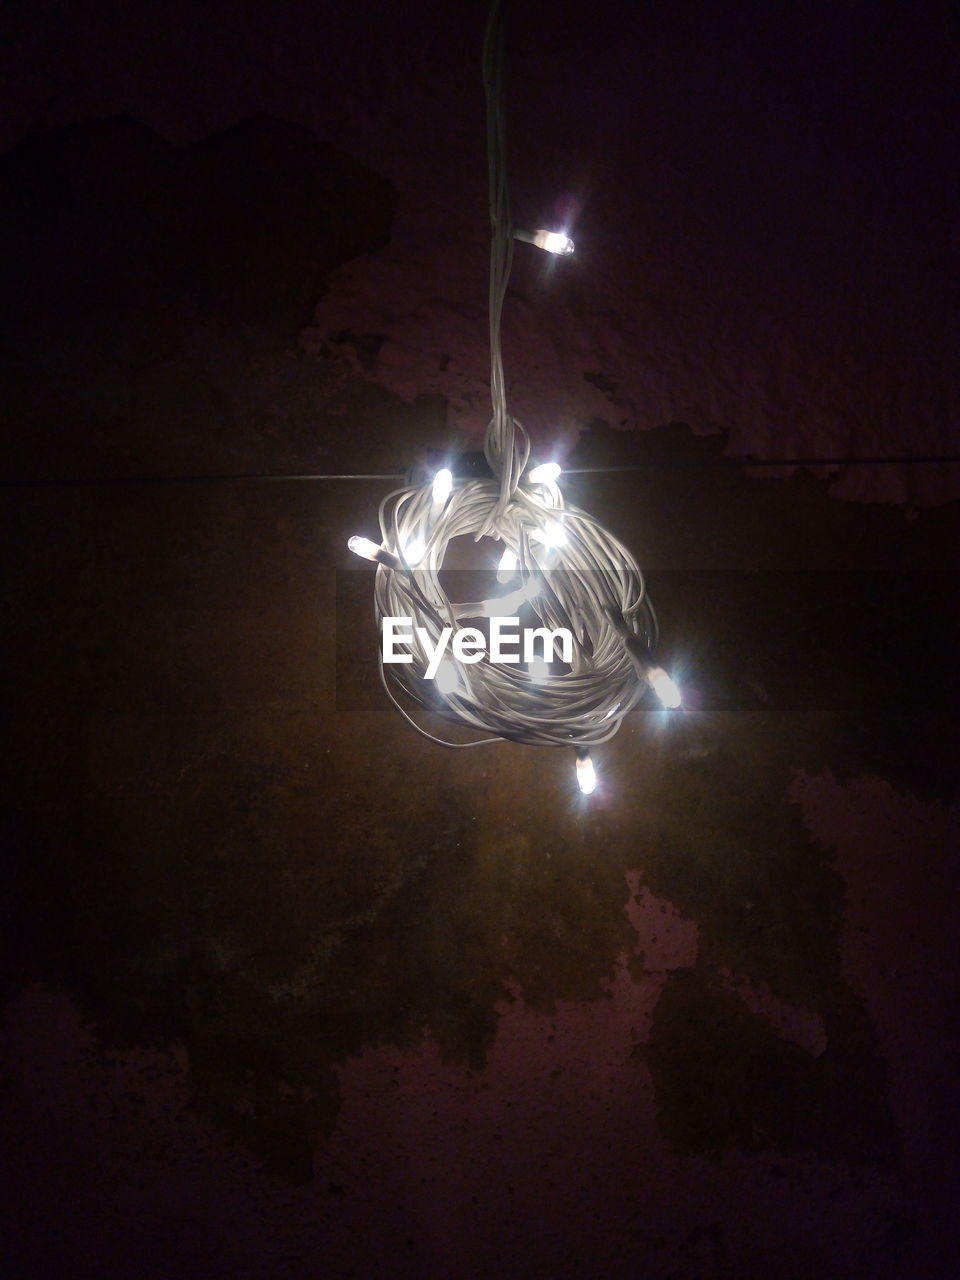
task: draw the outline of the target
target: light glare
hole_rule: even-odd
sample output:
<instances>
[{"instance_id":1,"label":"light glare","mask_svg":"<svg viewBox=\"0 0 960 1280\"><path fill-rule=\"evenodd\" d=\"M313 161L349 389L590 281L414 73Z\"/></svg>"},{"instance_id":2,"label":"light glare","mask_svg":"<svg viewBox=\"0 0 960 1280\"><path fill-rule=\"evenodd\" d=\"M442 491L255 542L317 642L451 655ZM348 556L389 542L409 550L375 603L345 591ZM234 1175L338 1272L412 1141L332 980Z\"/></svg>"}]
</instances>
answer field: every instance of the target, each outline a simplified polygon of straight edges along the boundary
<instances>
[{"instance_id":1,"label":"light glare","mask_svg":"<svg viewBox=\"0 0 960 1280\"><path fill-rule=\"evenodd\" d=\"M443 468L436 473L433 482L432 494L434 503L439 506L445 504L452 490L453 482L452 472L447 468Z\"/></svg>"},{"instance_id":2,"label":"light glare","mask_svg":"<svg viewBox=\"0 0 960 1280\"><path fill-rule=\"evenodd\" d=\"M593 793L597 784L596 772L589 753L585 753L578 757L576 764L577 779L580 790L585 796Z\"/></svg>"},{"instance_id":3,"label":"light glare","mask_svg":"<svg viewBox=\"0 0 960 1280\"><path fill-rule=\"evenodd\" d=\"M554 462L549 462L537 466L530 471L529 475L529 479L532 483L543 484L552 484L556 482L560 475L562 469L558 463Z\"/></svg>"},{"instance_id":4,"label":"light glare","mask_svg":"<svg viewBox=\"0 0 960 1280\"><path fill-rule=\"evenodd\" d=\"M574 243L565 233L540 229L535 232L533 243L540 248L557 255L568 255L573 253L575 248Z\"/></svg>"},{"instance_id":5,"label":"light glare","mask_svg":"<svg viewBox=\"0 0 960 1280\"><path fill-rule=\"evenodd\" d=\"M680 691L677 685L663 668L655 667L648 674L648 681L665 708L674 709L679 707L682 701Z\"/></svg>"},{"instance_id":6,"label":"light glare","mask_svg":"<svg viewBox=\"0 0 960 1280\"><path fill-rule=\"evenodd\" d=\"M426 548L424 540L419 536L413 536L403 547L403 553L408 563L412 566L418 564L423 558Z\"/></svg>"},{"instance_id":7,"label":"light glare","mask_svg":"<svg viewBox=\"0 0 960 1280\"><path fill-rule=\"evenodd\" d=\"M543 544L548 548L552 549L566 546L568 541L567 534L563 526L556 522L551 522L545 526L542 532L541 537Z\"/></svg>"},{"instance_id":8,"label":"light glare","mask_svg":"<svg viewBox=\"0 0 960 1280\"><path fill-rule=\"evenodd\" d=\"M366 537L355 535L348 540L347 546L354 554L375 561L381 549L379 546Z\"/></svg>"}]
</instances>

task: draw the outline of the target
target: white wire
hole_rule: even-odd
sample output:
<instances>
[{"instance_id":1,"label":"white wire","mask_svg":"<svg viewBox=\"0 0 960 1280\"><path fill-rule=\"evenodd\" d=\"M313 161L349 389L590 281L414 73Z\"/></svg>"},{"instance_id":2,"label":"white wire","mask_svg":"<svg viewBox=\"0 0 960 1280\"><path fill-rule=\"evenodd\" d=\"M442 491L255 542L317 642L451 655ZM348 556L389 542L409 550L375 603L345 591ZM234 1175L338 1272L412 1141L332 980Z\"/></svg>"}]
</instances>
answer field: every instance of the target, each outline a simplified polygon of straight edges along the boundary
<instances>
[{"instance_id":1,"label":"white wire","mask_svg":"<svg viewBox=\"0 0 960 1280\"><path fill-rule=\"evenodd\" d=\"M501 510L505 508L516 488L529 457L530 448L526 430L508 413L501 347L501 318L512 262L514 241L505 156L502 98L503 43L501 36L500 0L492 0L484 47L483 70L487 109L487 138L491 240L489 311L492 416L486 434L484 450L493 474L500 479Z\"/></svg>"},{"instance_id":2,"label":"white wire","mask_svg":"<svg viewBox=\"0 0 960 1280\"><path fill-rule=\"evenodd\" d=\"M385 499L380 510L382 545L400 560L400 569L377 566L375 608L379 630L385 617L411 619L410 663L385 663L380 649L381 679L397 706L419 730L392 691L399 690L415 703L488 736L539 745L596 745L614 736L624 716L642 699L646 688L624 647L622 630L638 636L652 650L657 640L656 616L645 590L643 575L627 548L592 516L578 508L565 505L558 487L518 485L505 509L497 481L468 481L455 489L440 512L435 509L431 486L397 490ZM526 627L568 628L574 636L570 669L538 680L523 666L482 660L475 664L457 664L460 687L446 694L425 674L444 628L480 621L482 605L451 600L439 577L453 538L492 536L518 557L517 581L531 586ZM567 544L550 548L538 540L550 525L562 524ZM426 544L418 567L409 563L405 550L417 538ZM503 596L515 595L513 583Z\"/></svg>"},{"instance_id":3,"label":"white wire","mask_svg":"<svg viewBox=\"0 0 960 1280\"><path fill-rule=\"evenodd\" d=\"M400 561L400 568L377 565L374 606L380 634L384 618L410 618L413 626L410 663L384 663L381 647L380 676L388 695L412 726L429 739L450 746L474 746L505 739L537 745L586 747L605 742L617 732L625 715L641 700L648 687L624 647L624 635L638 636L651 651L657 642L657 619L646 593L642 572L625 546L588 513L565 505L558 486L522 484L531 449L526 431L508 411L501 348L501 319L513 255L513 234L505 164L499 0L492 1L484 48L491 233L489 313L492 412L483 447L495 479L461 483L439 509L430 484L396 490L380 506L382 546ZM519 581L536 593L523 608L530 610L527 625L569 629L573 636L572 660L566 670L537 678L526 667L482 660L475 664L457 663L458 687L446 693L425 673L444 629L476 621L484 606L450 599L439 578L451 540L464 537L496 539L517 557ZM411 716L397 695L486 736L471 742L448 741L432 734ZM567 537L562 546L547 547L544 535L558 523ZM406 558L415 542L424 544L415 565Z\"/></svg>"}]
</instances>

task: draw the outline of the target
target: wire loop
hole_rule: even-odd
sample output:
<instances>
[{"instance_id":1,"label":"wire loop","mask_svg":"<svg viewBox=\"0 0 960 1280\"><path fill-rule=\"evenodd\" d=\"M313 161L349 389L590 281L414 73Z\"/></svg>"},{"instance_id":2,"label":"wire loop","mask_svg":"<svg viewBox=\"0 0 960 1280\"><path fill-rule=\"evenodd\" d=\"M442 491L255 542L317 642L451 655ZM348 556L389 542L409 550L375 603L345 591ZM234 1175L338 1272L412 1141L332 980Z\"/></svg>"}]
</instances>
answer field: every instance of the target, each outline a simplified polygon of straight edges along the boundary
<instances>
[{"instance_id":1,"label":"wire loop","mask_svg":"<svg viewBox=\"0 0 960 1280\"><path fill-rule=\"evenodd\" d=\"M446 718L499 738L540 745L592 745L608 740L646 691L624 646L623 634L636 635L652 651L657 641L657 620L640 569L626 547L587 512L565 504L556 485L519 485L506 506L497 481L470 481L455 489L437 514L430 486L397 490L386 497L379 511L383 546L400 560L399 570L378 566L374 593L378 630L386 617L411 619L410 662L385 665L380 652L381 678L394 702L420 732L425 732L406 712L393 691ZM445 628L482 627L492 614L523 618L523 627L566 628L573 634L570 662L504 664L483 659L475 664L457 664L455 686L445 690L426 673ZM493 537L516 558L507 590L482 603L452 600L440 579L452 539ZM550 529L560 535L561 545L551 545ZM409 547L416 545L420 557L411 561Z\"/></svg>"}]
</instances>

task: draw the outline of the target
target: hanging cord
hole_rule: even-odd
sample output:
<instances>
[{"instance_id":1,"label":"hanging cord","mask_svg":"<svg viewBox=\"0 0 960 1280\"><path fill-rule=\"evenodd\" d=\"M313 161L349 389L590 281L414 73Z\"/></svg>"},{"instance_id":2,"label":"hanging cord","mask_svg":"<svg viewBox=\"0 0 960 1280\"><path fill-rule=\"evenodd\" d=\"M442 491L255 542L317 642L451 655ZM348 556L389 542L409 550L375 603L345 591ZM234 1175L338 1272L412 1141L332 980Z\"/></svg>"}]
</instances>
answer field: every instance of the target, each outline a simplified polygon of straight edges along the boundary
<instances>
[{"instance_id":1,"label":"hanging cord","mask_svg":"<svg viewBox=\"0 0 960 1280\"><path fill-rule=\"evenodd\" d=\"M513 239L505 161L502 98L503 63L500 0L492 0L482 55L486 99L491 242L489 314L492 412L483 448L493 478L458 481L444 468L431 484L401 488L385 496L380 508L380 545L361 538L351 539L351 549L376 561L375 613L380 629L386 619L403 619L411 627L408 660L379 667L383 685L394 704L420 734L454 747L506 739L535 745L575 747L581 752L612 737L660 671L651 658L657 642L657 620L641 572L627 548L587 512L566 503L553 475L525 474L530 452L528 434L508 411L501 348L501 321L512 259ZM478 635L498 618L512 619L542 636L541 656L471 662L445 658L439 667L432 662L440 641L467 630ZM451 600L440 577L451 541L496 539L501 557L496 579L509 589L482 601ZM485 736L469 744L436 738L407 711L407 700Z\"/></svg>"},{"instance_id":2,"label":"hanging cord","mask_svg":"<svg viewBox=\"0 0 960 1280\"><path fill-rule=\"evenodd\" d=\"M502 96L503 70L502 9L500 0L492 0L484 44L483 75L485 92L491 238L489 293L489 314L492 416L485 436L484 451L494 476L500 482L500 501L491 516L490 531L494 531L516 490L530 454L529 440L525 429L508 413L501 343L502 314L513 259L513 232L505 154Z\"/></svg>"},{"instance_id":3,"label":"hanging cord","mask_svg":"<svg viewBox=\"0 0 960 1280\"><path fill-rule=\"evenodd\" d=\"M630 551L591 514L566 502L557 482L559 467L548 465L528 471L529 439L507 408L501 349L501 321L512 256L512 234L503 145L501 5L493 0L484 44L483 71L486 95L491 239L489 312L492 414L483 447L491 477L458 479L444 466L430 482L395 489L380 503L380 543L355 534L350 549L377 563L373 605L380 635L380 677L391 700L418 733L449 746L470 746L500 740L576 749L578 782L586 795L597 785L589 749L614 737L626 715L652 690L668 710L681 706L681 692L655 657L659 625L641 570ZM487 600L452 599L447 555L453 542L475 544L474 565L489 584L495 567L497 584ZM468 743L438 738L410 712L421 707L481 736ZM524 631L523 656L497 657L494 642L502 624ZM390 663L386 640L397 623L403 628L402 655Z\"/></svg>"}]
</instances>

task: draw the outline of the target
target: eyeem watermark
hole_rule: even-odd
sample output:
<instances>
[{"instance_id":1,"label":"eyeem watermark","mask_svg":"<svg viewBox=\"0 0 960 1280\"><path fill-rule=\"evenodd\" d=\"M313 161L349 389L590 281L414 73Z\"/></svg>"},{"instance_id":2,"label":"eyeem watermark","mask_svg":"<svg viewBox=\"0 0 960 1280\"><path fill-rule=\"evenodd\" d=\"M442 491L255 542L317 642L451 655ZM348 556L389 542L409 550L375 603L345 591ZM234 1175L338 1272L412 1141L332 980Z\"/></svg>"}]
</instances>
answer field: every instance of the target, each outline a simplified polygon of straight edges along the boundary
<instances>
[{"instance_id":1,"label":"eyeem watermark","mask_svg":"<svg viewBox=\"0 0 960 1280\"><path fill-rule=\"evenodd\" d=\"M487 657L491 663L519 664L532 662L539 658L549 661L556 657L567 664L573 660L573 636L568 628L520 627L519 617L494 616L490 619L489 640L481 630L471 627L457 628L445 626L435 639L427 628L414 625L411 617L384 617L382 621L382 655L384 663L412 663L414 644L426 658L425 679L433 680L449 645L454 658L464 664L476 664Z\"/></svg>"}]
</instances>

